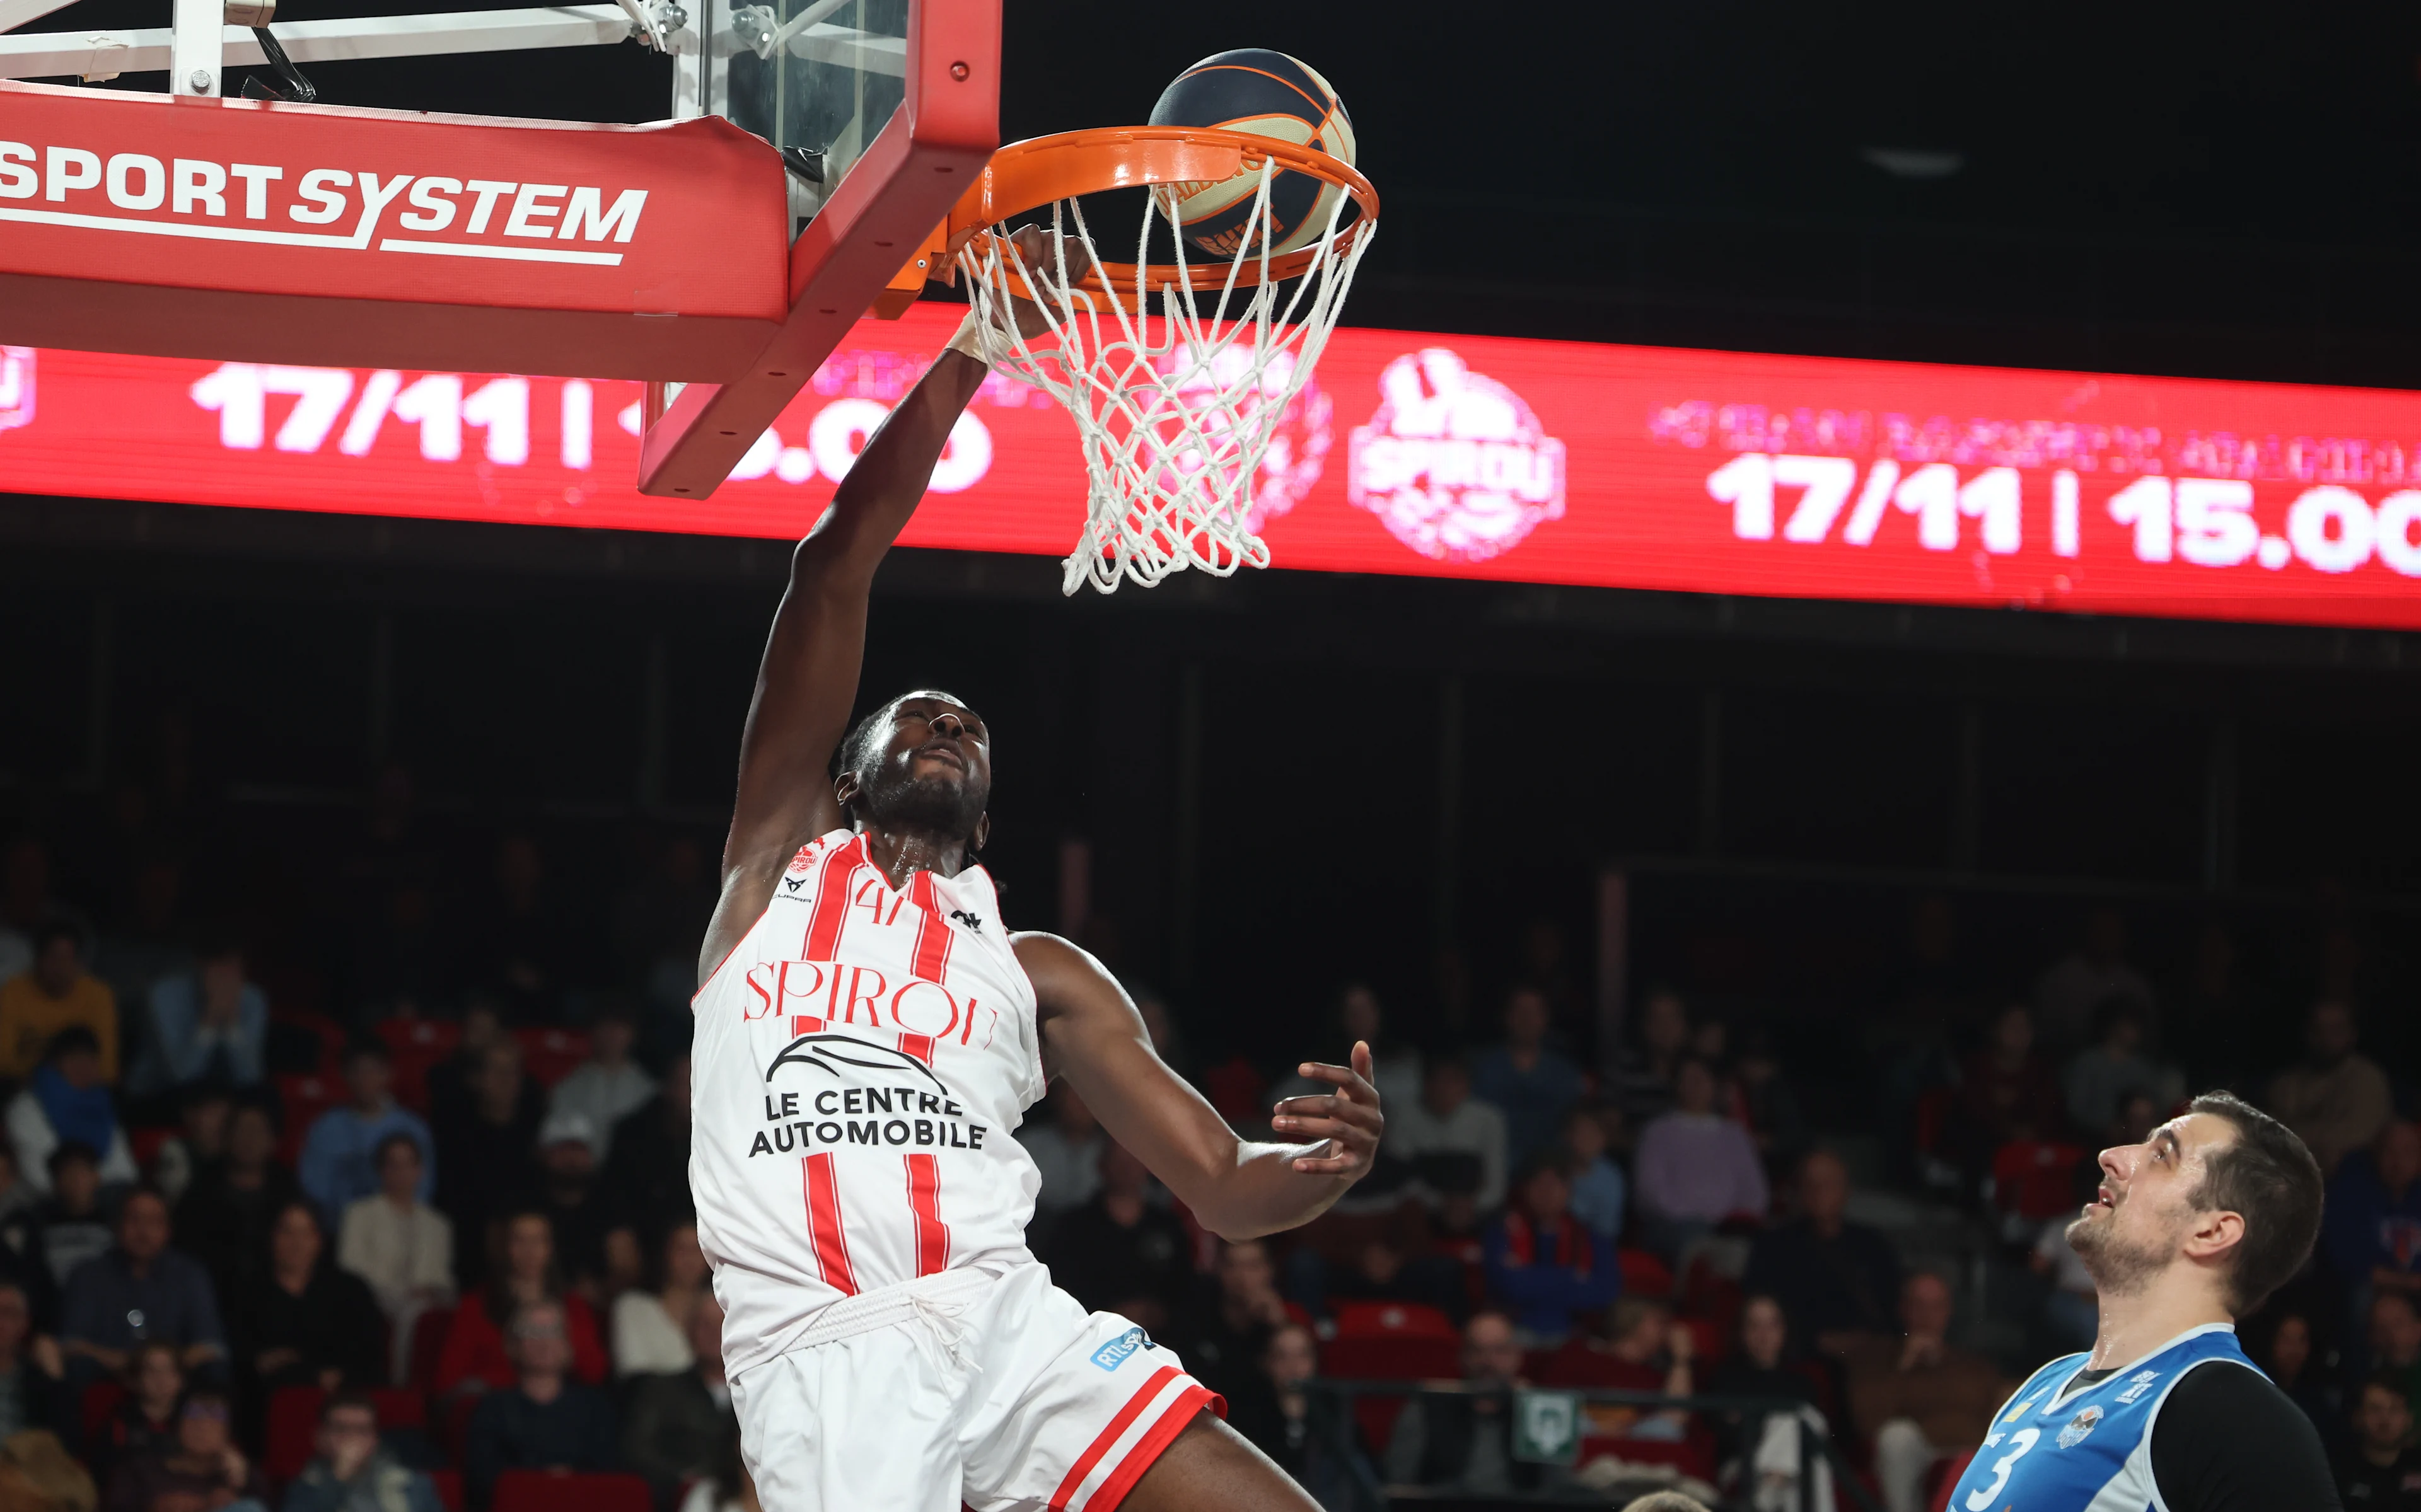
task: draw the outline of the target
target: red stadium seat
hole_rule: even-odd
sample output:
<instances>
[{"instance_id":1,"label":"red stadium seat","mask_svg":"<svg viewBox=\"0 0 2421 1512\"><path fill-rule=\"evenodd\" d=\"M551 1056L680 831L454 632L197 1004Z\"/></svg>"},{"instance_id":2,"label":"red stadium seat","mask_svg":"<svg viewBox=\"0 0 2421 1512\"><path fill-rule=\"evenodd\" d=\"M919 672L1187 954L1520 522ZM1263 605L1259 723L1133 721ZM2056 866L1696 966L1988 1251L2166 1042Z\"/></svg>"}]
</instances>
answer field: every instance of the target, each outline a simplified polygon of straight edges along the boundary
<instances>
[{"instance_id":1,"label":"red stadium seat","mask_svg":"<svg viewBox=\"0 0 2421 1512\"><path fill-rule=\"evenodd\" d=\"M1351 1302L1339 1306L1335 1317L1335 1334L1321 1346L1321 1364L1325 1374L1344 1379L1409 1380L1451 1378L1460 1374L1460 1335L1448 1317L1438 1309L1415 1304Z\"/></svg>"},{"instance_id":2,"label":"red stadium seat","mask_svg":"<svg viewBox=\"0 0 2421 1512\"><path fill-rule=\"evenodd\" d=\"M421 1019L391 1019L379 1022L374 1030L389 1049L395 1076L395 1094L398 1101L416 1110L427 1111L429 1073L455 1052L461 1043L461 1030L460 1023Z\"/></svg>"},{"instance_id":3,"label":"red stadium seat","mask_svg":"<svg viewBox=\"0 0 2421 1512\"><path fill-rule=\"evenodd\" d=\"M171 1126L132 1128L127 1130L131 1151L138 1168L148 1177L161 1147L180 1131Z\"/></svg>"},{"instance_id":4,"label":"red stadium seat","mask_svg":"<svg viewBox=\"0 0 2421 1512\"><path fill-rule=\"evenodd\" d=\"M1341 1302L1335 1314L1337 1338L1414 1336L1458 1340L1460 1334L1445 1313L1423 1304L1365 1302Z\"/></svg>"},{"instance_id":5,"label":"red stadium seat","mask_svg":"<svg viewBox=\"0 0 2421 1512\"><path fill-rule=\"evenodd\" d=\"M109 1419L125 1398L126 1391L121 1382L113 1377L94 1381L85 1389L80 1404L79 1418L84 1442L88 1447L99 1443Z\"/></svg>"},{"instance_id":6,"label":"red stadium seat","mask_svg":"<svg viewBox=\"0 0 2421 1512\"><path fill-rule=\"evenodd\" d=\"M1705 1319L1712 1325L1718 1342L1727 1342L1734 1331L1744 1299L1740 1284L1716 1270L1712 1256L1703 1251L1694 1257L1681 1283L1677 1309L1686 1317Z\"/></svg>"},{"instance_id":7,"label":"red stadium seat","mask_svg":"<svg viewBox=\"0 0 2421 1512\"><path fill-rule=\"evenodd\" d=\"M463 1459L469 1421L485 1394L470 1392L452 1397L445 1403L445 1426L442 1446L450 1460L459 1464Z\"/></svg>"},{"instance_id":8,"label":"red stadium seat","mask_svg":"<svg viewBox=\"0 0 2421 1512\"><path fill-rule=\"evenodd\" d=\"M523 1029L513 1032L523 1050L526 1073L545 1087L551 1088L588 1057L590 1051L589 1036L584 1031L554 1029Z\"/></svg>"},{"instance_id":9,"label":"red stadium seat","mask_svg":"<svg viewBox=\"0 0 2421 1512\"><path fill-rule=\"evenodd\" d=\"M316 1074L305 1075L281 1074L276 1079L283 1108L284 1124L280 1141L279 1157L290 1168L298 1161L302 1146L312 1124L326 1111L344 1102L345 1093L341 1082L335 1077Z\"/></svg>"},{"instance_id":10,"label":"red stadium seat","mask_svg":"<svg viewBox=\"0 0 2421 1512\"><path fill-rule=\"evenodd\" d=\"M405 1388L381 1388L370 1391L378 1423L383 1429L412 1428L425 1427L428 1420L426 1395L420 1391Z\"/></svg>"},{"instance_id":11,"label":"red stadium seat","mask_svg":"<svg viewBox=\"0 0 2421 1512\"><path fill-rule=\"evenodd\" d=\"M508 1470L499 1475L491 1503L492 1512L652 1512L651 1495L646 1482L635 1475L605 1473L551 1473L542 1471Z\"/></svg>"},{"instance_id":12,"label":"red stadium seat","mask_svg":"<svg viewBox=\"0 0 2421 1512\"><path fill-rule=\"evenodd\" d=\"M425 1395L433 1391L437 1367L445 1341L455 1313L453 1307L431 1307L417 1316L410 1341L406 1379L413 1388Z\"/></svg>"},{"instance_id":13,"label":"red stadium seat","mask_svg":"<svg viewBox=\"0 0 2421 1512\"><path fill-rule=\"evenodd\" d=\"M1933 1477L1927 1505L1934 1512L1948 1512L1952 1494L1976 1451L1969 1448L1938 1458L1929 1474Z\"/></svg>"},{"instance_id":14,"label":"red stadium seat","mask_svg":"<svg viewBox=\"0 0 2421 1512\"><path fill-rule=\"evenodd\" d=\"M1354 1398L1355 1420L1364 1442L1382 1455L1391 1439L1393 1426L1410 1397L1364 1395Z\"/></svg>"},{"instance_id":15,"label":"red stadium seat","mask_svg":"<svg viewBox=\"0 0 2421 1512\"><path fill-rule=\"evenodd\" d=\"M2002 1210L2030 1221L2044 1221L2073 1209L2072 1185L2075 1171L2086 1153L2080 1146L2042 1141L2010 1141L1996 1151L1992 1170L1996 1203Z\"/></svg>"},{"instance_id":16,"label":"red stadium seat","mask_svg":"<svg viewBox=\"0 0 2421 1512\"><path fill-rule=\"evenodd\" d=\"M1701 1317L1680 1317L1675 1321L1691 1332L1698 1367L1705 1368L1719 1363L1726 1351L1727 1341L1727 1331L1713 1318Z\"/></svg>"},{"instance_id":17,"label":"red stadium seat","mask_svg":"<svg viewBox=\"0 0 2421 1512\"><path fill-rule=\"evenodd\" d=\"M462 1512L464 1502L461 1473L452 1469L439 1469L426 1472L447 1512Z\"/></svg>"},{"instance_id":18,"label":"red stadium seat","mask_svg":"<svg viewBox=\"0 0 2421 1512\"><path fill-rule=\"evenodd\" d=\"M308 1465L314 1454L319 1412L326 1394L317 1387L295 1386L279 1389L271 1395L267 1409L262 1473L280 1485L299 1475Z\"/></svg>"},{"instance_id":19,"label":"red stadium seat","mask_svg":"<svg viewBox=\"0 0 2421 1512\"><path fill-rule=\"evenodd\" d=\"M1675 1278L1669 1266L1660 1257L1648 1251L1633 1248L1621 1248L1616 1252L1624 1289L1629 1294L1662 1300L1672 1296Z\"/></svg>"}]
</instances>

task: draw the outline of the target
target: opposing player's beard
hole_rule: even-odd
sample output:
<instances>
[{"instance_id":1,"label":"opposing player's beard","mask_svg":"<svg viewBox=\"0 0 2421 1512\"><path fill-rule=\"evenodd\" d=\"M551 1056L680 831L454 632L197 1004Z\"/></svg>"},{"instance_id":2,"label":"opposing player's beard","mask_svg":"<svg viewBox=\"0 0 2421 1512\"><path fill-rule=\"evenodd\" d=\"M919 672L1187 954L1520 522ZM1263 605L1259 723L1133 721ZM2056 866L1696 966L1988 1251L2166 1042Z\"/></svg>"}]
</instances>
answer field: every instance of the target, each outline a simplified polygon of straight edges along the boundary
<instances>
[{"instance_id":1,"label":"opposing player's beard","mask_svg":"<svg viewBox=\"0 0 2421 1512\"><path fill-rule=\"evenodd\" d=\"M2101 1293L2116 1295L2138 1290L2165 1267L2177 1250L2174 1241L2131 1239L2114 1232L2115 1215L2098 1224L2082 1217L2071 1224L2066 1232L2067 1239Z\"/></svg>"},{"instance_id":2,"label":"opposing player's beard","mask_svg":"<svg viewBox=\"0 0 2421 1512\"><path fill-rule=\"evenodd\" d=\"M940 777L912 778L898 768L878 769L861 790L853 803L864 822L890 829L920 830L963 839L971 835L988 803L988 794L967 784Z\"/></svg>"}]
</instances>

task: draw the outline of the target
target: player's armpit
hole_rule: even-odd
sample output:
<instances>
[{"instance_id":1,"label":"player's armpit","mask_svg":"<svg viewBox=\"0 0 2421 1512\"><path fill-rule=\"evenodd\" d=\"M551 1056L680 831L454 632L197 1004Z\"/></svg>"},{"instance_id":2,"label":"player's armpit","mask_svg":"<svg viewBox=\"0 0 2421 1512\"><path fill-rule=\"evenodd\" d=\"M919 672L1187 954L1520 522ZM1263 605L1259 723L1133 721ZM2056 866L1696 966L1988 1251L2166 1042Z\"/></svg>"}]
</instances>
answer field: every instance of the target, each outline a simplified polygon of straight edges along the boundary
<instances>
[{"instance_id":1,"label":"player's armpit","mask_svg":"<svg viewBox=\"0 0 2421 1512\"><path fill-rule=\"evenodd\" d=\"M1309 1138L1315 1145L1257 1145L1242 1141L1200 1095L1159 1060L1133 1003L1098 960L1066 941L1045 934L1020 934L1012 942L1039 997L1046 1070L1066 1076L1114 1139L1136 1155L1208 1228L1226 1239L1243 1239L1296 1226L1324 1211L1371 1163L1382 1124L1376 1091L1368 1084L1367 1047L1357 1047L1358 1068L1306 1068L1306 1074L1331 1083L1336 1092L1289 1100L1280 1132Z\"/></svg>"}]
</instances>

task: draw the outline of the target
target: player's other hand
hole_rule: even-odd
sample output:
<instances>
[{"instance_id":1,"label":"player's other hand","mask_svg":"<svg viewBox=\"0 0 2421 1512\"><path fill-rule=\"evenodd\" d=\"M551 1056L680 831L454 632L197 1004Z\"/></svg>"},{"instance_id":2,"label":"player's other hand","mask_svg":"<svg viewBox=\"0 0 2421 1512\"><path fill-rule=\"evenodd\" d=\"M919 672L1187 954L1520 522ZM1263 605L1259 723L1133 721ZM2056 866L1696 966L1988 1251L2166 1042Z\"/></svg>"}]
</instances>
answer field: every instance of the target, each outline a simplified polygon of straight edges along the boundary
<instances>
[{"instance_id":1,"label":"player's other hand","mask_svg":"<svg viewBox=\"0 0 2421 1512\"><path fill-rule=\"evenodd\" d=\"M1293 1169L1304 1174L1333 1176L1355 1181L1370 1170L1384 1127L1380 1097L1371 1080L1374 1062L1367 1042L1356 1041L1348 1067L1305 1062L1298 1068L1304 1078L1330 1084L1335 1092L1289 1098L1276 1103L1272 1126L1280 1135L1301 1142L1323 1141L1292 1161Z\"/></svg>"}]
</instances>

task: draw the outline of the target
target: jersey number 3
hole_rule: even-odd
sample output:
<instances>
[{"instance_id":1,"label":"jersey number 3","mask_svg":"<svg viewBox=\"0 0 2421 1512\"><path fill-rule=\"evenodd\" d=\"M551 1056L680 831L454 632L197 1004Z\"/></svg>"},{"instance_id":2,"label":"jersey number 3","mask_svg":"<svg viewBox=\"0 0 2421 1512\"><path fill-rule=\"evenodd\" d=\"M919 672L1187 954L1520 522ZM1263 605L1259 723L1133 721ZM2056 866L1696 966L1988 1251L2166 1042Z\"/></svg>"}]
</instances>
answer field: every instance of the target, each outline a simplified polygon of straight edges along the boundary
<instances>
[{"instance_id":1,"label":"jersey number 3","mask_svg":"<svg viewBox=\"0 0 2421 1512\"><path fill-rule=\"evenodd\" d=\"M2007 1485L2015 1466L2037 1442L2040 1435L2040 1429L2029 1427L2012 1434L2007 1452L1993 1464L1991 1482L1965 1497L1967 1512L1986 1512Z\"/></svg>"}]
</instances>

